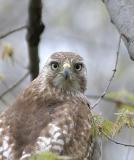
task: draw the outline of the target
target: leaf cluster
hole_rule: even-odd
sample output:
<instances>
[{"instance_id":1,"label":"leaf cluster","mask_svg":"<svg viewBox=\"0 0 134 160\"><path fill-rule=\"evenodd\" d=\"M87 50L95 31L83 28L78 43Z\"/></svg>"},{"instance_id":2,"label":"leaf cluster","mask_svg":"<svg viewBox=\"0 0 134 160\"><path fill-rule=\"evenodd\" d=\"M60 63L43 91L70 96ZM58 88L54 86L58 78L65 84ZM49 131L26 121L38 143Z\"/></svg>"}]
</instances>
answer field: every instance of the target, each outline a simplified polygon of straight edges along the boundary
<instances>
[{"instance_id":1,"label":"leaf cluster","mask_svg":"<svg viewBox=\"0 0 134 160\"><path fill-rule=\"evenodd\" d=\"M116 117L116 120L113 122L109 120L104 119L104 117L100 115L94 114L93 117L94 124L93 127L93 135L95 136L106 135L112 137L113 137L118 134L121 130L121 129L125 127L134 128L134 107L121 103L122 104L118 103L116 105L118 109L118 111L119 112L115 113ZM107 95L108 98L113 98L111 99L119 100L117 102L123 101L124 99L129 102L134 103L134 95L130 93L123 91L124 92L120 92L114 93L114 92Z\"/></svg>"}]
</instances>

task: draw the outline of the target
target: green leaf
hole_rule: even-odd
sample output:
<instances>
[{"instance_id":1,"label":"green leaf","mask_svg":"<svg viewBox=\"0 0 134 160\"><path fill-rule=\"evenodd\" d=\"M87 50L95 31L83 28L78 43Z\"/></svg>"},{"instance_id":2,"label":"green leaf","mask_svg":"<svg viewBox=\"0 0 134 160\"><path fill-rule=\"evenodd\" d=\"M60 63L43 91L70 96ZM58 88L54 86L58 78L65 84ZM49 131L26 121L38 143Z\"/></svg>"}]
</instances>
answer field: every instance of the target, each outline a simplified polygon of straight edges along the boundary
<instances>
[{"instance_id":1,"label":"green leaf","mask_svg":"<svg viewBox=\"0 0 134 160\"><path fill-rule=\"evenodd\" d=\"M0 73L0 81L3 81L4 80L4 76Z\"/></svg>"},{"instance_id":2,"label":"green leaf","mask_svg":"<svg viewBox=\"0 0 134 160\"><path fill-rule=\"evenodd\" d=\"M34 156L29 159L31 160L59 160L57 155L50 152L42 152L42 153L34 155Z\"/></svg>"},{"instance_id":3,"label":"green leaf","mask_svg":"<svg viewBox=\"0 0 134 160\"><path fill-rule=\"evenodd\" d=\"M114 114L117 116L115 122L113 122L109 120L103 119L105 118L99 115L93 115L94 122L93 129L93 136L98 136L106 135L110 137L113 137L120 132L120 130L124 127L134 128L134 94L130 93L126 92L128 91L123 91L121 92L113 92L109 93L106 97L113 100L113 101L116 100L117 102L117 106L119 106L118 111L118 112ZM127 103L122 103L125 102ZM103 136L105 137L107 136Z\"/></svg>"},{"instance_id":4,"label":"green leaf","mask_svg":"<svg viewBox=\"0 0 134 160\"><path fill-rule=\"evenodd\" d=\"M121 100L125 101L124 100L128 102L134 102L134 94L130 92L124 91L125 90L118 92L111 92L105 96L108 98L120 101L120 100L123 101Z\"/></svg>"},{"instance_id":5,"label":"green leaf","mask_svg":"<svg viewBox=\"0 0 134 160\"><path fill-rule=\"evenodd\" d=\"M94 123L93 130L92 134L95 136L99 136L103 133L102 132L110 136L113 136L115 133L115 129L114 131L115 125L112 121L104 119L103 117L99 115L96 115L92 117L94 117Z\"/></svg>"},{"instance_id":6,"label":"green leaf","mask_svg":"<svg viewBox=\"0 0 134 160\"><path fill-rule=\"evenodd\" d=\"M29 160L71 160L72 158L65 156L60 156L51 152L44 152L34 155L32 157L31 156Z\"/></svg>"},{"instance_id":7,"label":"green leaf","mask_svg":"<svg viewBox=\"0 0 134 160\"><path fill-rule=\"evenodd\" d=\"M122 107L122 108L117 114L116 112L117 118L116 123L119 127L120 125L120 129L124 127L125 126L132 128L134 127L134 108L129 106L126 106Z\"/></svg>"},{"instance_id":8,"label":"green leaf","mask_svg":"<svg viewBox=\"0 0 134 160\"><path fill-rule=\"evenodd\" d=\"M114 135L115 137L116 131L116 127L115 129L116 124L109 120L104 120L102 124L102 130L104 134L105 132L105 134L113 137Z\"/></svg>"}]
</instances>

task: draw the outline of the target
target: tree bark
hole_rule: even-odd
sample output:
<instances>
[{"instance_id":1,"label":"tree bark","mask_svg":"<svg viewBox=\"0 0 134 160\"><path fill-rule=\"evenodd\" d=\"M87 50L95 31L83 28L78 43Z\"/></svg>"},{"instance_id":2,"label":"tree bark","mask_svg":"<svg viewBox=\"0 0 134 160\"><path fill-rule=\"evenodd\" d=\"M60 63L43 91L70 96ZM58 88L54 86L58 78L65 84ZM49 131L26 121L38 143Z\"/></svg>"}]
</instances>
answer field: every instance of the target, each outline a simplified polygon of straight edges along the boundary
<instances>
[{"instance_id":1,"label":"tree bark","mask_svg":"<svg viewBox=\"0 0 134 160\"><path fill-rule=\"evenodd\" d=\"M132 60L134 60L134 0L103 0L103 1L105 4L111 18L111 22L115 25L119 32L122 36L122 38L128 51L129 55Z\"/></svg>"},{"instance_id":2,"label":"tree bark","mask_svg":"<svg viewBox=\"0 0 134 160\"><path fill-rule=\"evenodd\" d=\"M32 80L37 77L37 76L39 73L39 63L38 46L40 41L40 37L44 29L44 25L42 21L42 1L40 0L30 0L29 5L28 13L28 17L27 34L26 39L27 39L29 55L29 68Z\"/></svg>"}]
</instances>

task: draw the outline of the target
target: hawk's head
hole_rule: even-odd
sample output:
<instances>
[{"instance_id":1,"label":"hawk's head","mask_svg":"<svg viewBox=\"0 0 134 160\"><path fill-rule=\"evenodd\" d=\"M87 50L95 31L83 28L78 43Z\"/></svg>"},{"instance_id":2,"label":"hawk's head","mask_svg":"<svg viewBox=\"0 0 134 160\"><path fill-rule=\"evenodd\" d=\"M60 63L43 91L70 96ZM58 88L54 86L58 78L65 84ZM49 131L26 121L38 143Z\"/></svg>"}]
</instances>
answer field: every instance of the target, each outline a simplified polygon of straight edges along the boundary
<instances>
[{"instance_id":1,"label":"hawk's head","mask_svg":"<svg viewBox=\"0 0 134 160\"><path fill-rule=\"evenodd\" d=\"M77 91L84 92L86 88L86 70L85 66L83 62L83 58L80 56L74 53L68 52L58 52L53 54L52 54L48 60L45 66L45 78L47 82L47 84L50 84L52 88L53 87L60 89L63 91Z\"/></svg>"}]
</instances>

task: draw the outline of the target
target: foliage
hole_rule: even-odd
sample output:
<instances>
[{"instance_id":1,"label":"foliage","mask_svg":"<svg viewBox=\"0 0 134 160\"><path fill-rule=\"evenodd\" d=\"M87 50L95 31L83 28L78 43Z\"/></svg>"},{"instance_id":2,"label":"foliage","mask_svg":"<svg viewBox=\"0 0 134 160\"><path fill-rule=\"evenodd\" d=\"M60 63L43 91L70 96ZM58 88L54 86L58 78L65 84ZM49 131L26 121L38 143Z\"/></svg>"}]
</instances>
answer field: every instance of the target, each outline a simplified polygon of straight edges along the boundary
<instances>
[{"instance_id":1,"label":"foliage","mask_svg":"<svg viewBox=\"0 0 134 160\"><path fill-rule=\"evenodd\" d=\"M98 115L94 115L93 117L94 123L92 130L93 128L93 135L96 136L101 136L103 132L104 133L107 135L112 136L115 134L114 127L115 129L115 125L112 121L108 120L105 120L102 116Z\"/></svg>"},{"instance_id":2,"label":"foliage","mask_svg":"<svg viewBox=\"0 0 134 160\"><path fill-rule=\"evenodd\" d=\"M43 152L32 156L29 160L70 160L73 158L63 156L59 156L53 153L49 152Z\"/></svg>"},{"instance_id":3,"label":"foliage","mask_svg":"<svg viewBox=\"0 0 134 160\"><path fill-rule=\"evenodd\" d=\"M55 154L48 152L45 152L38 154L31 157L30 160L38 160L36 159L41 160L58 160L57 154L56 156Z\"/></svg>"},{"instance_id":4,"label":"foliage","mask_svg":"<svg viewBox=\"0 0 134 160\"><path fill-rule=\"evenodd\" d=\"M3 49L0 55L0 60L4 61L5 60L11 60L13 64L14 60L14 50L11 44L4 44L3 47ZM4 76L0 73L0 81L3 81L4 80Z\"/></svg>"},{"instance_id":5,"label":"foliage","mask_svg":"<svg viewBox=\"0 0 134 160\"><path fill-rule=\"evenodd\" d=\"M11 44L6 44L3 46L3 50L1 55L1 59L4 60L10 58L8 59L13 59L14 51L14 50Z\"/></svg>"},{"instance_id":6,"label":"foliage","mask_svg":"<svg viewBox=\"0 0 134 160\"><path fill-rule=\"evenodd\" d=\"M127 105L123 103L118 103L125 99L127 101L131 102L130 104L134 103L134 95L125 91L121 92L113 92L107 95L108 98L111 98L115 100L118 100L116 106L117 104L118 111L116 114L115 112L116 118L115 122L113 122L109 120L103 119L105 118L101 116L96 114L93 115L94 125L93 129L93 133L95 136L102 135L106 135L112 137L113 137L120 132L120 131L123 127L127 127L132 128L134 127L134 106L127 104L129 105Z\"/></svg>"},{"instance_id":7,"label":"foliage","mask_svg":"<svg viewBox=\"0 0 134 160\"><path fill-rule=\"evenodd\" d=\"M128 104L125 106L130 107L128 106L133 106L134 108L134 94L133 93L129 93L126 91L122 91L120 92L112 92L108 94L107 93L106 99L107 97L110 101L110 99L116 102L117 107L121 107L119 106L124 107L124 104ZM124 103L125 102L127 103Z\"/></svg>"},{"instance_id":8,"label":"foliage","mask_svg":"<svg viewBox=\"0 0 134 160\"><path fill-rule=\"evenodd\" d=\"M0 72L0 81L3 81L4 77Z\"/></svg>"}]
</instances>

